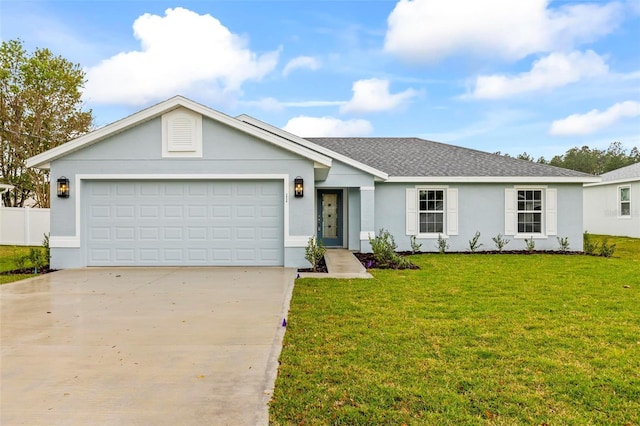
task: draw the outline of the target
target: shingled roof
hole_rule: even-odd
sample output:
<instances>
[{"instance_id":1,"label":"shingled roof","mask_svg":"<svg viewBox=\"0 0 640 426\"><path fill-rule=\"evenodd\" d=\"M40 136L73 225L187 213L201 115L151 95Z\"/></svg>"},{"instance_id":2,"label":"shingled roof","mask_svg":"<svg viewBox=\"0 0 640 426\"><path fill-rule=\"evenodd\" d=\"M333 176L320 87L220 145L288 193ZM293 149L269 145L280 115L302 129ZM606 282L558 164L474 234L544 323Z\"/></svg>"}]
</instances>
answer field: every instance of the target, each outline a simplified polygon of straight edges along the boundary
<instances>
[{"instance_id":1,"label":"shingled roof","mask_svg":"<svg viewBox=\"0 0 640 426\"><path fill-rule=\"evenodd\" d=\"M631 165L624 167L605 173L601 175L603 182L611 181L624 180L640 180L640 163L636 163Z\"/></svg>"},{"instance_id":2,"label":"shingled roof","mask_svg":"<svg viewBox=\"0 0 640 426\"><path fill-rule=\"evenodd\" d=\"M462 147L416 138L304 138L311 142L341 154L386 173L391 177L473 177L549 177L591 178L595 176L575 171L507 157Z\"/></svg>"}]
</instances>

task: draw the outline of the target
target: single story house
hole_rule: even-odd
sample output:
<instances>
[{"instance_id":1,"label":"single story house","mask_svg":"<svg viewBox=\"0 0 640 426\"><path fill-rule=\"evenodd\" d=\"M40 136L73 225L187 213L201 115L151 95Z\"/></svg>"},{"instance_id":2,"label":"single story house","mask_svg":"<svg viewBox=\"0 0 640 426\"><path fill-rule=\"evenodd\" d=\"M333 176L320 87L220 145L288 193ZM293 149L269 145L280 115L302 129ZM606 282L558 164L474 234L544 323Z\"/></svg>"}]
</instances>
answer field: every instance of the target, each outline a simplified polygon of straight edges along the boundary
<instances>
[{"instance_id":1,"label":"single story house","mask_svg":"<svg viewBox=\"0 0 640 426\"><path fill-rule=\"evenodd\" d=\"M50 169L52 185L51 220L51 263L54 268L119 265L280 265L306 268L305 248L310 237L316 235L328 246L370 252L369 238L382 227L394 234L399 250L410 250L410 236L415 236L423 251L435 251L438 236L447 240L450 251L464 251L477 230L485 249L492 249L491 237L502 233L512 241L506 249L524 249L524 238L534 238L538 249L557 249L556 236L568 237L573 250L582 249L582 184L600 181L595 176L416 138L302 138L248 116L231 117L183 97L177 96L28 159L27 166Z\"/></svg>"},{"instance_id":2,"label":"single story house","mask_svg":"<svg viewBox=\"0 0 640 426\"><path fill-rule=\"evenodd\" d=\"M601 175L602 181L598 183L586 183L584 189L584 228L590 233L640 238L640 162Z\"/></svg>"}]
</instances>

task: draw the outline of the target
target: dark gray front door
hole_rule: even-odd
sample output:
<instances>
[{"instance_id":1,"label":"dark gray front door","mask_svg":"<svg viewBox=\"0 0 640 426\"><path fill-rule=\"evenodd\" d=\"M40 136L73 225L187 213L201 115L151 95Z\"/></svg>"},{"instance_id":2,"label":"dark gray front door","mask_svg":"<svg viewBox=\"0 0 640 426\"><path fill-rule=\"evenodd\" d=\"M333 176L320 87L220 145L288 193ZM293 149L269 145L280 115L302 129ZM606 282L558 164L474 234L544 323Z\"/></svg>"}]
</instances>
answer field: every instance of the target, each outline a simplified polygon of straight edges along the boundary
<instances>
[{"instance_id":1,"label":"dark gray front door","mask_svg":"<svg viewBox=\"0 0 640 426\"><path fill-rule=\"evenodd\" d=\"M343 231L342 208L342 190L318 190L317 235L324 245L328 247L343 247Z\"/></svg>"}]
</instances>

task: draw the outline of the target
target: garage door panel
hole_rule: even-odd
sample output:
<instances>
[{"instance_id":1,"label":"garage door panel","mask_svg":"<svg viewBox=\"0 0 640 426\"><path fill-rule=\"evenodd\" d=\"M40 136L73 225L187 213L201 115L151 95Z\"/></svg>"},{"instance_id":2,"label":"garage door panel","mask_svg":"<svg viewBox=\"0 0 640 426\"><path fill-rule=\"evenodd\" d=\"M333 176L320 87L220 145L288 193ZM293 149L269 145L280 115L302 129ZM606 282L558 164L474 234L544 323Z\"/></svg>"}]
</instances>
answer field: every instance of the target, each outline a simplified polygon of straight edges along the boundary
<instances>
[{"instance_id":1,"label":"garage door panel","mask_svg":"<svg viewBox=\"0 0 640 426\"><path fill-rule=\"evenodd\" d=\"M87 189L83 191L83 216L87 218L84 225L83 243L87 248L87 260L90 265L283 265L283 194L282 181L183 181L175 182L143 181L124 182L112 181L86 182Z\"/></svg>"}]
</instances>

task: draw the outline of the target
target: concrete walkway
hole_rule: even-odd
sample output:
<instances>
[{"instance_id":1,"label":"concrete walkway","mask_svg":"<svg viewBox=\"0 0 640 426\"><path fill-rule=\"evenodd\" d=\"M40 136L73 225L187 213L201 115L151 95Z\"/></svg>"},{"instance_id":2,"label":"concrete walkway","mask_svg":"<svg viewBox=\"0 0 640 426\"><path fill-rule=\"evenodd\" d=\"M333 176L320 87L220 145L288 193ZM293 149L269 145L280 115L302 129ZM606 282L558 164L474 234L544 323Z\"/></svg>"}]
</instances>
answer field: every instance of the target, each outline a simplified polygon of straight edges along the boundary
<instances>
[{"instance_id":1,"label":"concrete walkway","mask_svg":"<svg viewBox=\"0 0 640 426\"><path fill-rule=\"evenodd\" d=\"M0 286L0 425L268 425L267 403L272 393L284 329L281 322L286 315L296 272L286 268L89 268L59 271L31 279Z\"/></svg>"},{"instance_id":2,"label":"concrete walkway","mask_svg":"<svg viewBox=\"0 0 640 426\"><path fill-rule=\"evenodd\" d=\"M359 278L368 279L373 278L366 270L359 260L355 257L353 253L345 249L327 249L325 256L324 256L328 271L328 273L301 273L299 274L301 278L309 277L316 278Z\"/></svg>"}]
</instances>

